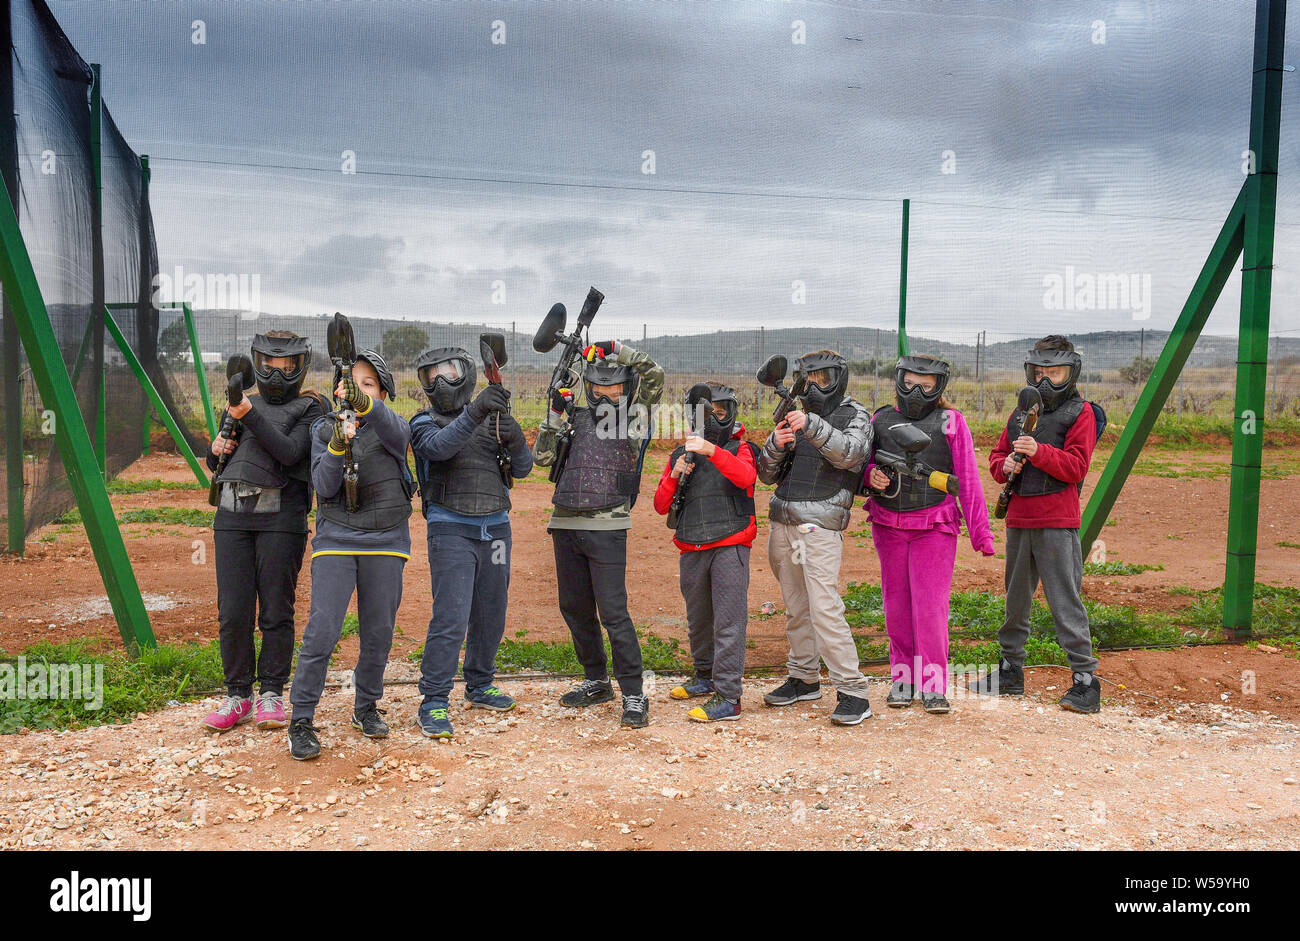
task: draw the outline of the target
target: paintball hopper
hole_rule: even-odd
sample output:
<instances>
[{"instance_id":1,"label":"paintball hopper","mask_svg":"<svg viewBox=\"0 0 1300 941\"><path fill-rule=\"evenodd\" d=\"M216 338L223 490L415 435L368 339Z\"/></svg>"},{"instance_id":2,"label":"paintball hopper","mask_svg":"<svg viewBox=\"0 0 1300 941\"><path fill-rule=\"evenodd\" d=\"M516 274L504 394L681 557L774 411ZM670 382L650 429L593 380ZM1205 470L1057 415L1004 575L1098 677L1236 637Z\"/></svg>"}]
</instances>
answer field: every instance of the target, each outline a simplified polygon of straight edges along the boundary
<instances>
[{"instance_id":1,"label":"paintball hopper","mask_svg":"<svg viewBox=\"0 0 1300 941\"><path fill-rule=\"evenodd\" d=\"M756 377L758 382L767 387L778 389L782 387L788 370L788 362L786 357L778 354L770 357L758 371Z\"/></svg>"},{"instance_id":2,"label":"paintball hopper","mask_svg":"<svg viewBox=\"0 0 1300 941\"><path fill-rule=\"evenodd\" d=\"M930 436L913 425L905 423L893 426L890 430L890 435L907 454L916 454L925 449L931 442Z\"/></svg>"},{"instance_id":3,"label":"paintball hopper","mask_svg":"<svg viewBox=\"0 0 1300 941\"><path fill-rule=\"evenodd\" d=\"M229 386L234 386L229 382L239 376L241 388L245 390L255 387L256 379L252 359L246 354L240 353L230 357L227 363L226 374Z\"/></svg>"},{"instance_id":4,"label":"paintball hopper","mask_svg":"<svg viewBox=\"0 0 1300 941\"><path fill-rule=\"evenodd\" d=\"M564 332L567 321L567 312L565 306L561 303L555 303L545 317L535 334L533 341L533 349L539 353L546 353L553 349Z\"/></svg>"},{"instance_id":5,"label":"paintball hopper","mask_svg":"<svg viewBox=\"0 0 1300 941\"><path fill-rule=\"evenodd\" d=\"M686 419L692 429L699 432L703 429L705 423L703 414L700 408L703 403L712 403L712 391L707 383L696 383L690 389L686 398Z\"/></svg>"},{"instance_id":6,"label":"paintball hopper","mask_svg":"<svg viewBox=\"0 0 1300 941\"><path fill-rule=\"evenodd\" d=\"M1023 413L1027 413L1035 406L1043 406L1041 394L1037 388L1033 386L1025 386L1020 392L1018 396L1017 405L1017 409Z\"/></svg>"},{"instance_id":7,"label":"paintball hopper","mask_svg":"<svg viewBox=\"0 0 1300 941\"><path fill-rule=\"evenodd\" d=\"M493 365L500 367L506 365L508 358L504 334L493 332L481 334L479 339L480 349L480 356L483 361L485 370L490 370Z\"/></svg>"}]
</instances>

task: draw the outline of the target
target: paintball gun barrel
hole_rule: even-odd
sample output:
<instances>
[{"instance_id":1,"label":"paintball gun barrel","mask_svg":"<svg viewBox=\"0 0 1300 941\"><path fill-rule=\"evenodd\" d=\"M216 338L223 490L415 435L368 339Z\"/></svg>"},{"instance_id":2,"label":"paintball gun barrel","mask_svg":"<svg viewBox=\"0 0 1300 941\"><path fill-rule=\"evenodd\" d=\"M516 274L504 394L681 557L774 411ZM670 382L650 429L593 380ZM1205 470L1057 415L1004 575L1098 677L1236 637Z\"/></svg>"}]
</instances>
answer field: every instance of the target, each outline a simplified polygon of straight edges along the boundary
<instances>
[{"instance_id":1,"label":"paintball gun barrel","mask_svg":"<svg viewBox=\"0 0 1300 941\"><path fill-rule=\"evenodd\" d=\"M253 387L255 380L253 364L249 356L245 354L237 354L229 358L227 365L227 412L218 435L229 441L236 440L242 430L242 422L229 415L229 409L239 405L243 399L245 389ZM211 479L208 499L211 506L218 507L220 498L220 479L228 462L229 454L223 453L218 459L217 467Z\"/></svg>"}]
</instances>

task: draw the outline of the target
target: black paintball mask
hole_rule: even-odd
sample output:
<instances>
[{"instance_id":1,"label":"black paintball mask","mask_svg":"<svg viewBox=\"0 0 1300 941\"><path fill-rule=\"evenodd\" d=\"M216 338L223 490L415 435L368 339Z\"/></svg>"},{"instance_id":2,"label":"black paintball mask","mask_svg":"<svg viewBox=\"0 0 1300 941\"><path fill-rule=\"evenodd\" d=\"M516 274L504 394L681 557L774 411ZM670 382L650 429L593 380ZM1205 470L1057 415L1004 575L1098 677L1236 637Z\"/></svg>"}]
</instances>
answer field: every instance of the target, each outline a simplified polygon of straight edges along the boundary
<instances>
[{"instance_id":1,"label":"black paintball mask","mask_svg":"<svg viewBox=\"0 0 1300 941\"><path fill-rule=\"evenodd\" d=\"M588 405L594 408L604 405L606 407L622 407L635 399L638 382L637 372L629 366L598 359L585 364L583 371L583 383ZM617 400L598 390L598 387L622 384L623 390Z\"/></svg>"},{"instance_id":2,"label":"black paintball mask","mask_svg":"<svg viewBox=\"0 0 1300 941\"><path fill-rule=\"evenodd\" d=\"M847 387L849 374L846 359L838 354L815 353L799 357L796 361L793 377L796 388L802 382L806 383L802 396L810 413L821 415L829 415L842 403ZM810 377L812 373L823 371L828 375L822 382L813 382Z\"/></svg>"},{"instance_id":3,"label":"black paintball mask","mask_svg":"<svg viewBox=\"0 0 1300 941\"><path fill-rule=\"evenodd\" d=\"M311 358L311 343L304 337L280 338L257 334L253 339L251 346L253 366L259 394L266 403L277 405L293 400L299 395ZM268 365L271 359L290 359L290 366L286 368Z\"/></svg>"},{"instance_id":4,"label":"black paintball mask","mask_svg":"<svg viewBox=\"0 0 1300 941\"><path fill-rule=\"evenodd\" d=\"M904 356L898 360L896 367L896 404L899 412L910 420L917 421L927 416L937 407L950 377L950 366L946 361L914 356ZM933 391L927 393L922 386L904 380L906 373L937 377Z\"/></svg>"},{"instance_id":5,"label":"black paintball mask","mask_svg":"<svg viewBox=\"0 0 1300 941\"><path fill-rule=\"evenodd\" d=\"M1027 384L1038 390L1043 402L1043 411L1049 412L1054 410L1076 394L1076 384L1081 372L1082 362L1081 356L1073 350L1030 350L1024 362ZM1052 382L1045 376L1039 380L1034 374L1037 366L1045 367L1062 366L1069 366L1069 373L1065 382L1059 385Z\"/></svg>"},{"instance_id":6,"label":"black paintball mask","mask_svg":"<svg viewBox=\"0 0 1300 941\"><path fill-rule=\"evenodd\" d=\"M420 354L415 363L418 379L435 410L444 414L458 413L469 402L478 379L475 364L467 351L461 348L445 347L428 350Z\"/></svg>"},{"instance_id":7,"label":"black paintball mask","mask_svg":"<svg viewBox=\"0 0 1300 941\"><path fill-rule=\"evenodd\" d=\"M735 429L738 412L738 399L736 391L731 387L716 383L706 383L711 395L711 401L700 401L696 412L697 405L688 394L686 402L687 415L693 429L704 438L716 446L723 447L731 438ZM722 406L725 414L723 418L717 418L716 406ZM702 425L696 422L697 415L703 415Z\"/></svg>"}]
</instances>

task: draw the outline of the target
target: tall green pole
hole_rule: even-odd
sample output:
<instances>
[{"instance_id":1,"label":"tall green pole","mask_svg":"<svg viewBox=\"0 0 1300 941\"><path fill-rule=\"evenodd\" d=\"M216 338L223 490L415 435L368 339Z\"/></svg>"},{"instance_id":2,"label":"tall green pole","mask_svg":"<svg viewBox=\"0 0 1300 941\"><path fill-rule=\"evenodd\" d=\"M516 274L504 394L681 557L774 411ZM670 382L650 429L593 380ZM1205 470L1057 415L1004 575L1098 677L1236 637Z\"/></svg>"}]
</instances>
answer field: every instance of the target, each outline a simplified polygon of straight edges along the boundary
<instances>
[{"instance_id":1,"label":"tall green pole","mask_svg":"<svg viewBox=\"0 0 1300 941\"><path fill-rule=\"evenodd\" d=\"M90 315L95 325L93 350L99 384L95 424L95 451L101 475L106 477L106 374L104 358L104 332L103 317L105 298L105 281L102 232L103 219L102 206L102 145L101 138L102 92L101 67L98 63L89 65L92 71L90 135L93 179L94 183L92 211L93 241L93 305Z\"/></svg>"},{"instance_id":2,"label":"tall green pole","mask_svg":"<svg viewBox=\"0 0 1300 941\"><path fill-rule=\"evenodd\" d=\"M3 299L3 386L6 484L7 551L21 555L25 552L24 456L21 368L21 345L7 292ZM0 92L0 119L3 123L3 131L0 135L0 174L7 195L13 205L18 205L16 123L11 48L10 3L0 3Z\"/></svg>"},{"instance_id":3,"label":"tall green pole","mask_svg":"<svg viewBox=\"0 0 1300 941\"><path fill-rule=\"evenodd\" d=\"M1238 638L1249 635L1253 609L1268 350L1268 337L1274 248L1286 0L1257 0L1249 150L1255 166L1245 181L1245 206L1240 318L1224 596L1223 625L1229 636Z\"/></svg>"},{"instance_id":4,"label":"tall green pole","mask_svg":"<svg viewBox=\"0 0 1300 941\"><path fill-rule=\"evenodd\" d=\"M910 199L903 199L902 226L899 309L897 334L898 354L899 358L909 355L909 347L906 329L906 307L907 287Z\"/></svg>"},{"instance_id":5,"label":"tall green pole","mask_svg":"<svg viewBox=\"0 0 1300 941\"><path fill-rule=\"evenodd\" d=\"M146 609L96 459L88 430L82 415L28 255L7 190L0 199L0 276L43 403L53 410L57 424L55 438L68 481L74 493L113 612L126 647L134 656L143 647L156 646Z\"/></svg>"},{"instance_id":6,"label":"tall green pole","mask_svg":"<svg viewBox=\"0 0 1300 941\"><path fill-rule=\"evenodd\" d=\"M191 304L185 301L182 305L183 314L197 376L198 386L210 439L215 440L218 432L206 377L205 365L202 360L202 354Z\"/></svg>"},{"instance_id":7,"label":"tall green pole","mask_svg":"<svg viewBox=\"0 0 1300 941\"><path fill-rule=\"evenodd\" d=\"M151 449L151 435L150 404L147 395L145 398L141 423L142 430L141 453L145 456L149 456ZM139 158L141 173L142 199L147 199L150 177L149 160L148 155L141 154ZM145 268L145 262L142 242L141 249L141 270ZM150 293L149 304L153 303L152 293L153 285L149 285ZM137 318L137 324L142 322Z\"/></svg>"}]
</instances>

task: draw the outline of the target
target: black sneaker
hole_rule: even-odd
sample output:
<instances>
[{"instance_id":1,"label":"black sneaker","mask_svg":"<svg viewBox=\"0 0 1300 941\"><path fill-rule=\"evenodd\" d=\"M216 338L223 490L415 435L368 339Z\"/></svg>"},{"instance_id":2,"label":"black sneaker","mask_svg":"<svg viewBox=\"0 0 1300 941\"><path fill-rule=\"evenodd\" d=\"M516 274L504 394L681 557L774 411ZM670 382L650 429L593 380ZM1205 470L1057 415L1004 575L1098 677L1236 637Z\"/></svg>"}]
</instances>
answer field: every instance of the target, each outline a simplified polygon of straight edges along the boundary
<instances>
[{"instance_id":1,"label":"black sneaker","mask_svg":"<svg viewBox=\"0 0 1300 941\"><path fill-rule=\"evenodd\" d=\"M822 695L819 683L809 683L793 677L788 677L786 681L778 687L764 695L764 703L773 706L784 706L793 704L800 701L810 701L820 699Z\"/></svg>"},{"instance_id":2,"label":"black sneaker","mask_svg":"<svg viewBox=\"0 0 1300 941\"><path fill-rule=\"evenodd\" d=\"M909 708L915 697L915 689L912 685L897 681L892 684L886 700L887 708Z\"/></svg>"},{"instance_id":3,"label":"black sneaker","mask_svg":"<svg viewBox=\"0 0 1300 941\"><path fill-rule=\"evenodd\" d=\"M1100 712L1101 682L1091 673L1074 672L1074 686L1059 700L1059 705L1066 710L1089 714Z\"/></svg>"},{"instance_id":4,"label":"black sneaker","mask_svg":"<svg viewBox=\"0 0 1300 941\"><path fill-rule=\"evenodd\" d=\"M1001 659L997 673L981 674L968 684L970 691L981 695L1024 695L1024 675L1023 668L1012 664L1005 659Z\"/></svg>"},{"instance_id":5,"label":"black sneaker","mask_svg":"<svg viewBox=\"0 0 1300 941\"><path fill-rule=\"evenodd\" d=\"M643 728L649 725L649 703L648 696L641 694L636 695L624 695L622 699L623 711L620 724L625 727L636 728Z\"/></svg>"},{"instance_id":6,"label":"black sneaker","mask_svg":"<svg viewBox=\"0 0 1300 941\"><path fill-rule=\"evenodd\" d=\"M932 714L945 714L951 712L951 707L949 702L942 694L936 693L927 693L923 692L921 695L922 704L925 712Z\"/></svg>"},{"instance_id":7,"label":"black sneaker","mask_svg":"<svg viewBox=\"0 0 1300 941\"><path fill-rule=\"evenodd\" d=\"M321 749L317 729L309 718L297 718L292 720L289 729L289 738L291 757L299 761L315 759L320 755Z\"/></svg>"},{"instance_id":8,"label":"black sneaker","mask_svg":"<svg viewBox=\"0 0 1300 941\"><path fill-rule=\"evenodd\" d=\"M612 701L614 697L612 686L608 680L584 680L578 687L563 695L559 700L562 705L569 707L583 707Z\"/></svg>"},{"instance_id":9,"label":"black sneaker","mask_svg":"<svg viewBox=\"0 0 1300 941\"><path fill-rule=\"evenodd\" d=\"M872 716L868 699L837 691L837 705L830 718L833 723L840 725L855 725L861 723L864 719Z\"/></svg>"},{"instance_id":10,"label":"black sneaker","mask_svg":"<svg viewBox=\"0 0 1300 941\"><path fill-rule=\"evenodd\" d=\"M380 714L385 712L372 703L360 708L354 708L352 716L352 726L361 731L366 738L386 738L389 733L389 726L380 718Z\"/></svg>"}]
</instances>

